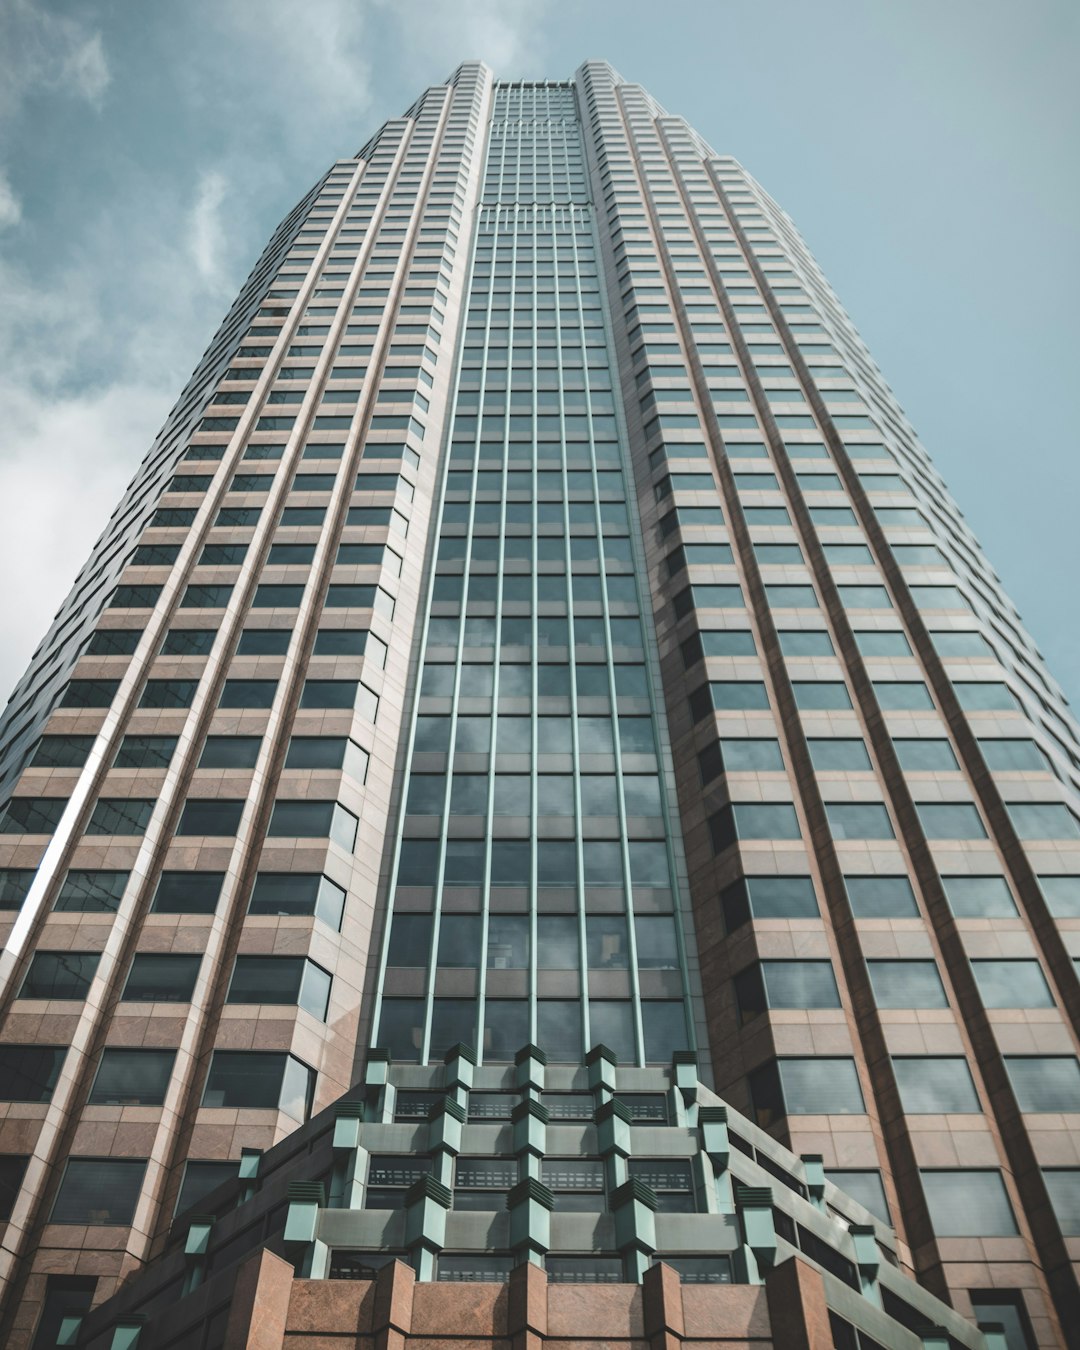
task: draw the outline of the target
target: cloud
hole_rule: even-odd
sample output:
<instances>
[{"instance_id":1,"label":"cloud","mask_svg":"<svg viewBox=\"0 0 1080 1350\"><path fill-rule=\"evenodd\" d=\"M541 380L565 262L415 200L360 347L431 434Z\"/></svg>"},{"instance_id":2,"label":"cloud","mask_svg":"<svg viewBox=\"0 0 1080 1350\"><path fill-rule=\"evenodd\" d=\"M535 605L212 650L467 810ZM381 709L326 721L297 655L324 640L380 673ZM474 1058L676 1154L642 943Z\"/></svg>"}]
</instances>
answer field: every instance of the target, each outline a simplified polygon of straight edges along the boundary
<instances>
[{"instance_id":1,"label":"cloud","mask_svg":"<svg viewBox=\"0 0 1080 1350\"><path fill-rule=\"evenodd\" d=\"M101 31L90 28L78 15L58 13L33 0L6 0L0 7L0 51L7 53L0 74L0 122L16 118L28 96L46 93L78 98L97 108L101 106L111 78Z\"/></svg>"},{"instance_id":2,"label":"cloud","mask_svg":"<svg viewBox=\"0 0 1080 1350\"><path fill-rule=\"evenodd\" d=\"M200 175L191 216L190 243L191 258L200 276L216 290L228 282L224 259L226 240L222 209L228 190L228 179L219 170L209 170Z\"/></svg>"},{"instance_id":3,"label":"cloud","mask_svg":"<svg viewBox=\"0 0 1080 1350\"><path fill-rule=\"evenodd\" d=\"M9 228L18 224L22 217L22 210L21 203L5 172L0 168L0 229Z\"/></svg>"}]
</instances>

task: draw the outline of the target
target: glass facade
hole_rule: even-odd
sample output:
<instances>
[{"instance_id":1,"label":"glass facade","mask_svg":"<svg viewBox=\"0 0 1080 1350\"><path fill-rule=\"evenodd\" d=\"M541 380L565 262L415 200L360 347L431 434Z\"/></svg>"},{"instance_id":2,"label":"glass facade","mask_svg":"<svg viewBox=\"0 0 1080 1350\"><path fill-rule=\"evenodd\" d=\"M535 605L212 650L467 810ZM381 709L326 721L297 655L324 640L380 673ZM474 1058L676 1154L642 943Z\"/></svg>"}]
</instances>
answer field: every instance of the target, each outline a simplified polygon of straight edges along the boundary
<instances>
[{"instance_id":1,"label":"glass facade","mask_svg":"<svg viewBox=\"0 0 1080 1350\"><path fill-rule=\"evenodd\" d=\"M745 169L600 61L564 81L504 82L469 62L328 172L278 228L154 443L0 720L0 902L5 1100L19 1106L0 1126L10 1280L0 1306L0 1340L9 1343L65 1250L115 1252L117 1226L138 1232L131 1253L173 1249L173 1218L229 1182L250 1187L263 1151L336 1109L421 1142L378 1136L369 1169L321 1174L327 1208L382 1211L441 1205L450 1235L414 1251L394 1223L375 1247L362 1226L328 1258L327 1278L367 1278L401 1255L428 1281L511 1279L520 1252L505 1235L474 1250L476 1211L514 1216L522 1202L550 1211L549 1280L586 1284L644 1277L647 1254L701 1285L759 1278L756 1255L720 1248L772 1185L842 1222L775 1213L777 1240L855 1289L865 1265L848 1231L885 1216L897 1227L893 1259L970 1309L970 1242L984 1242L991 1301L1020 1311L1048 1347L1080 1314L1070 1258L1077 1225L1075 1160L1058 1146L1080 1114L1076 925L1080 924L1080 739L1066 705L973 535L792 222ZM658 1227L653 1249L612 1250L611 1214L646 1194ZM689 1250L677 1223L700 1219L708 1240ZM547 1127L571 1133L510 1150ZM458 1125L468 1146L439 1158ZM583 1243L585 1214L608 1226Z\"/></svg>"}]
</instances>

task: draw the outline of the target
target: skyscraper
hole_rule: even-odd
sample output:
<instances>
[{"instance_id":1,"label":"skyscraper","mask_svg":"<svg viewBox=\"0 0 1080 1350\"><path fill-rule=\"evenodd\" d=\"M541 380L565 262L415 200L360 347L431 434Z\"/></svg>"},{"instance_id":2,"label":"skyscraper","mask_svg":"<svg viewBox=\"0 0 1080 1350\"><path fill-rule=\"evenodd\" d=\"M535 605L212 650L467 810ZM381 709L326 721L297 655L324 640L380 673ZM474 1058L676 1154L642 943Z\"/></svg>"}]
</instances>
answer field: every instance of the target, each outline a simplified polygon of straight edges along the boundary
<instances>
[{"instance_id":1,"label":"skyscraper","mask_svg":"<svg viewBox=\"0 0 1080 1350\"><path fill-rule=\"evenodd\" d=\"M797 1347L1062 1346L1078 1336L1080 993L1069 947L1080 942L1080 741L1061 694L899 407L790 221L747 172L598 61L568 81L504 82L467 63L323 178L278 228L99 540L0 723L0 893L8 921L0 1042L3 1340L9 1346L200 1350L368 1335L402 1345L468 1335L479 1345L739 1343Z\"/></svg>"}]
</instances>

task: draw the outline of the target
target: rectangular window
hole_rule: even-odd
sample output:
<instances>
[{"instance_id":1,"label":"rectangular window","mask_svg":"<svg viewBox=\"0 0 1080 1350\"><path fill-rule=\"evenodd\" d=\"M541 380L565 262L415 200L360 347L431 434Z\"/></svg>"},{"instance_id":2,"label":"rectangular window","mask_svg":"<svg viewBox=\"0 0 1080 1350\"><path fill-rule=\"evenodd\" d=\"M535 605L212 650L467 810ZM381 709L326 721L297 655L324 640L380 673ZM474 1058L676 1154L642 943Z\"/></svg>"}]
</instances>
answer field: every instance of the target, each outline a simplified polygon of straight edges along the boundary
<instances>
[{"instance_id":1,"label":"rectangular window","mask_svg":"<svg viewBox=\"0 0 1080 1350\"><path fill-rule=\"evenodd\" d=\"M1080 1064L1074 1056L1025 1056L1005 1056L1005 1063L1021 1110L1025 1112L1058 1113L1080 1113Z\"/></svg>"},{"instance_id":2,"label":"rectangular window","mask_svg":"<svg viewBox=\"0 0 1080 1350\"><path fill-rule=\"evenodd\" d=\"M846 772L869 772L872 767L865 743L860 739L830 738L809 738L808 745L814 769L819 772L841 771Z\"/></svg>"},{"instance_id":3,"label":"rectangular window","mask_svg":"<svg viewBox=\"0 0 1080 1350\"><path fill-rule=\"evenodd\" d=\"M245 801L225 798L197 799L189 798L185 803L175 832L177 836L235 837L241 820Z\"/></svg>"},{"instance_id":4,"label":"rectangular window","mask_svg":"<svg viewBox=\"0 0 1080 1350\"><path fill-rule=\"evenodd\" d=\"M8 1044L0 1044L0 1100L13 1102L46 1103L50 1101L67 1050L66 1046Z\"/></svg>"},{"instance_id":5,"label":"rectangular window","mask_svg":"<svg viewBox=\"0 0 1080 1350\"><path fill-rule=\"evenodd\" d=\"M146 1161L138 1159L96 1158L70 1157L48 1222L56 1224L128 1226L132 1221L145 1174Z\"/></svg>"},{"instance_id":6,"label":"rectangular window","mask_svg":"<svg viewBox=\"0 0 1080 1350\"><path fill-rule=\"evenodd\" d=\"M236 768L251 768L255 766L262 742L261 736L214 736L207 736L198 766L201 769Z\"/></svg>"},{"instance_id":7,"label":"rectangular window","mask_svg":"<svg viewBox=\"0 0 1080 1350\"><path fill-rule=\"evenodd\" d=\"M368 1167L367 1183L364 1194L364 1208L369 1209L403 1209L405 1204L405 1196L410 1187L432 1170L431 1158L414 1154L396 1155L392 1154L380 1155L371 1155Z\"/></svg>"},{"instance_id":8,"label":"rectangular window","mask_svg":"<svg viewBox=\"0 0 1080 1350\"><path fill-rule=\"evenodd\" d=\"M658 1202L657 1211L663 1213L694 1213L697 1209L691 1162L688 1158L631 1158L628 1162L628 1173L630 1178L640 1180L652 1189Z\"/></svg>"},{"instance_id":9,"label":"rectangular window","mask_svg":"<svg viewBox=\"0 0 1080 1350\"><path fill-rule=\"evenodd\" d=\"M213 1054L201 1105L207 1108L254 1109L277 1109L301 1123L309 1117L314 1094L315 1072L292 1055L283 1053L216 1050Z\"/></svg>"},{"instance_id":10,"label":"rectangular window","mask_svg":"<svg viewBox=\"0 0 1080 1350\"><path fill-rule=\"evenodd\" d=\"M868 960L867 965L876 1000L880 1008L927 1008L948 1007L948 1001L935 963L931 960L879 960Z\"/></svg>"},{"instance_id":11,"label":"rectangular window","mask_svg":"<svg viewBox=\"0 0 1080 1350\"><path fill-rule=\"evenodd\" d=\"M750 1073L749 1080L751 1095L758 1124L766 1126L786 1114L797 1115L862 1114L865 1108L854 1059L815 1056L804 1058L787 1058L769 1061Z\"/></svg>"},{"instance_id":12,"label":"rectangular window","mask_svg":"<svg viewBox=\"0 0 1080 1350\"><path fill-rule=\"evenodd\" d=\"M711 818L710 823L714 851L718 853L740 840L752 840L801 839L801 833L795 807L788 803L757 803L741 802L728 805Z\"/></svg>"},{"instance_id":13,"label":"rectangular window","mask_svg":"<svg viewBox=\"0 0 1080 1350\"><path fill-rule=\"evenodd\" d=\"M67 873L54 907L57 911L78 912L116 912L125 889L130 873L126 871L98 871L73 869Z\"/></svg>"},{"instance_id":14,"label":"rectangular window","mask_svg":"<svg viewBox=\"0 0 1080 1350\"><path fill-rule=\"evenodd\" d=\"M964 1114L979 1113L981 1108L967 1061L962 1057L903 1056L893 1058L893 1068L896 1076L903 1112L910 1114Z\"/></svg>"},{"instance_id":15,"label":"rectangular window","mask_svg":"<svg viewBox=\"0 0 1080 1350\"><path fill-rule=\"evenodd\" d=\"M949 742L943 739L919 738L894 738L893 743L902 769L906 772L954 772L960 769Z\"/></svg>"},{"instance_id":16,"label":"rectangular window","mask_svg":"<svg viewBox=\"0 0 1080 1350\"><path fill-rule=\"evenodd\" d=\"M940 1237L982 1237L1015 1235L1018 1230L1001 1174L997 1170L943 1169L922 1171L920 1175L934 1231Z\"/></svg>"},{"instance_id":17,"label":"rectangular window","mask_svg":"<svg viewBox=\"0 0 1080 1350\"><path fill-rule=\"evenodd\" d=\"M128 735L123 738L114 762L114 769L162 769L168 766L176 749L177 737Z\"/></svg>"},{"instance_id":18,"label":"rectangular window","mask_svg":"<svg viewBox=\"0 0 1080 1350\"><path fill-rule=\"evenodd\" d=\"M171 914L212 914L216 910L225 874L216 872L178 871L166 871L161 874L152 906L152 912Z\"/></svg>"},{"instance_id":19,"label":"rectangular window","mask_svg":"<svg viewBox=\"0 0 1080 1350\"><path fill-rule=\"evenodd\" d=\"M174 1213L180 1215L200 1204L219 1187L238 1177L239 1163L231 1160L191 1160L186 1163L183 1180Z\"/></svg>"},{"instance_id":20,"label":"rectangular window","mask_svg":"<svg viewBox=\"0 0 1080 1350\"><path fill-rule=\"evenodd\" d=\"M859 919L898 918L917 918L919 912L910 882L906 876L873 875L845 876L845 885L853 916Z\"/></svg>"},{"instance_id":21,"label":"rectangular window","mask_svg":"<svg viewBox=\"0 0 1080 1350\"><path fill-rule=\"evenodd\" d=\"M122 995L122 1001L188 1003L193 994L202 958L201 954L153 953L136 953Z\"/></svg>"},{"instance_id":22,"label":"rectangular window","mask_svg":"<svg viewBox=\"0 0 1080 1350\"><path fill-rule=\"evenodd\" d=\"M90 1105L129 1106L158 1106L163 1105L175 1058L175 1051L106 1047L103 1052L88 1100Z\"/></svg>"},{"instance_id":23,"label":"rectangular window","mask_svg":"<svg viewBox=\"0 0 1080 1350\"><path fill-rule=\"evenodd\" d=\"M885 805L876 803L845 803L825 802L825 809L830 829L837 840L891 839L895 836Z\"/></svg>"},{"instance_id":24,"label":"rectangular window","mask_svg":"<svg viewBox=\"0 0 1080 1350\"><path fill-rule=\"evenodd\" d=\"M949 905L954 915L962 918L1015 917L1016 909L1007 882L1003 876L957 876L943 875L941 879Z\"/></svg>"},{"instance_id":25,"label":"rectangular window","mask_svg":"<svg viewBox=\"0 0 1080 1350\"><path fill-rule=\"evenodd\" d=\"M226 1002L252 1004L294 1004L304 1009L320 1021L326 1021L331 984L330 973L304 957L239 955L236 960Z\"/></svg>"},{"instance_id":26,"label":"rectangular window","mask_svg":"<svg viewBox=\"0 0 1080 1350\"><path fill-rule=\"evenodd\" d=\"M93 745L94 737L87 735L44 735L39 741L32 757L29 762L29 767L64 768L78 768L84 765Z\"/></svg>"},{"instance_id":27,"label":"rectangular window","mask_svg":"<svg viewBox=\"0 0 1080 1350\"><path fill-rule=\"evenodd\" d=\"M812 880L807 876L778 877L772 876L749 876L733 883L721 893L720 899L727 930L732 931L752 917L759 919L795 919L820 917Z\"/></svg>"},{"instance_id":28,"label":"rectangular window","mask_svg":"<svg viewBox=\"0 0 1080 1350\"><path fill-rule=\"evenodd\" d=\"M269 837L312 838L328 838L350 853L355 846L358 819L337 802L331 801L279 800L275 804L267 833Z\"/></svg>"},{"instance_id":29,"label":"rectangular window","mask_svg":"<svg viewBox=\"0 0 1080 1350\"><path fill-rule=\"evenodd\" d=\"M1033 1008L1054 1006L1052 996L1038 961L1033 959L977 959L970 962L983 1000L987 1008Z\"/></svg>"},{"instance_id":30,"label":"rectangular window","mask_svg":"<svg viewBox=\"0 0 1080 1350\"><path fill-rule=\"evenodd\" d=\"M582 1212L597 1211L604 1208L604 1169L601 1159L576 1157L572 1158L556 1158L547 1157L541 1161L541 1180L553 1193L555 1212Z\"/></svg>"},{"instance_id":31,"label":"rectangular window","mask_svg":"<svg viewBox=\"0 0 1080 1350\"><path fill-rule=\"evenodd\" d=\"M17 997L25 999L54 999L85 1000L100 959L100 953L39 950L34 954L21 988Z\"/></svg>"},{"instance_id":32,"label":"rectangular window","mask_svg":"<svg viewBox=\"0 0 1080 1350\"><path fill-rule=\"evenodd\" d=\"M314 915L336 931L340 929L346 895L342 888L323 875L314 873L258 873L249 905L249 913L272 915Z\"/></svg>"},{"instance_id":33,"label":"rectangular window","mask_svg":"<svg viewBox=\"0 0 1080 1350\"><path fill-rule=\"evenodd\" d=\"M968 803L916 802L916 808L921 825L929 840L966 840L987 838L986 832L976 807Z\"/></svg>"},{"instance_id":34,"label":"rectangular window","mask_svg":"<svg viewBox=\"0 0 1080 1350\"><path fill-rule=\"evenodd\" d=\"M453 1192L453 1209L458 1210L489 1211L506 1209L506 1194L518 1182L518 1169L516 1157L482 1157L460 1156L456 1159Z\"/></svg>"}]
</instances>

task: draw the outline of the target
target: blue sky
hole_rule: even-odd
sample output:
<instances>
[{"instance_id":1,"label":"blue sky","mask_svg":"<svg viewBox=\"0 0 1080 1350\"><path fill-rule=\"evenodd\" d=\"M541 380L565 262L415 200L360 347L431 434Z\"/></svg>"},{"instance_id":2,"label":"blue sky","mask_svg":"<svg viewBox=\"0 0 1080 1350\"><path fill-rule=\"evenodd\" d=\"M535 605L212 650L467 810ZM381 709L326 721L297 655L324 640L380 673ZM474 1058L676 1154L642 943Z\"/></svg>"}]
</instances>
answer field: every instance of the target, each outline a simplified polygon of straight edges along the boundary
<instances>
[{"instance_id":1,"label":"blue sky","mask_svg":"<svg viewBox=\"0 0 1080 1350\"><path fill-rule=\"evenodd\" d=\"M893 387L1067 693L1080 697L1080 605L1077 583L1080 473L1070 395L1076 386L1078 281L1075 231L1080 212L1080 7L1072 0L769 0L662 0L528 0L199 0L153 5L127 0L0 0L0 530L0 685L9 690L271 229L334 157L354 153L372 131L464 58L484 58L500 76L565 77L586 57L603 57L691 122L719 151L735 154L791 214Z\"/></svg>"}]
</instances>

